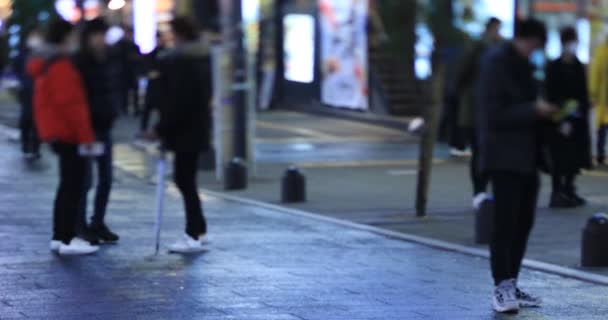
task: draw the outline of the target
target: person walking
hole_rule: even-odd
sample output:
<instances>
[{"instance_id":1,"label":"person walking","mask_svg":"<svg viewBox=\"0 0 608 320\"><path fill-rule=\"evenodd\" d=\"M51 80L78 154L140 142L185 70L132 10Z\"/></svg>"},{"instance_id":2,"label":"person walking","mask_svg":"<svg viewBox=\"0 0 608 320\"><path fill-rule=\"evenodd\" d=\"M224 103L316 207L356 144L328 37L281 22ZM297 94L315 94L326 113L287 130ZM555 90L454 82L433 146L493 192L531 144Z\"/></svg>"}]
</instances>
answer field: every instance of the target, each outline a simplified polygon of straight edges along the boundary
<instances>
[{"instance_id":1,"label":"person walking","mask_svg":"<svg viewBox=\"0 0 608 320\"><path fill-rule=\"evenodd\" d=\"M28 70L34 81L34 118L41 140L50 143L59 160L59 184L53 210L53 234L50 249L62 255L76 255L95 253L99 248L80 238L76 237L75 232L77 217L79 213L79 203L85 182L86 160L80 153L88 153L93 149L95 137L91 123L88 104L83 83L80 75L69 56L75 46L74 27L68 21L57 20L50 23L45 38L48 46L45 50L45 54L32 59L28 64Z\"/></svg>"},{"instance_id":2,"label":"person walking","mask_svg":"<svg viewBox=\"0 0 608 320\"><path fill-rule=\"evenodd\" d=\"M202 152L210 149L210 106L212 94L211 70L209 50L201 39L198 27L188 18L178 17L171 21L170 26L175 37L175 48L166 51L160 58L160 82L159 87L161 91L160 120L155 130L166 150L174 152L174 180L183 198L186 214L186 227L184 239L170 246L170 251L176 253L196 252L203 250L203 245L207 230L207 224L203 213L201 200L198 194L197 181L198 160Z\"/></svg>"},{"instance_id":3,"label":"person walking","mask_svg":"<svg viewBox=\"0 0 608 320\"><path fill-rule=\"evenodd\" d=\"M571 27L566 27L561 32L562 53L561 57L550 63L547 68L546 79L546 92L548 100L560 107L560 111L549 128L548 137L552 163L552 193L549 207L556 208L566 208L584 205L586 201L576 193L575 180L581 169L590 169L592 165L591 156L591 140L589 136L589 116L590 106L585 69L577 57L578 39L576 30Z\"/></svg>"},{"instance_id":4,"label":"person walking","mask_svg":"<svg viewBox=\"0 0 608 320\"><path fill-rule=\"evenodd\" d=\"M494 47L501 43L503 40L500 34L500 30L502 23L499 19L493 17L488 20L482 39L475 41L465 54L460 64L461 67L458 74L456 82L457 91L460 93L460 102L459 125L465 132L469 143L471 147L470 174L473 186L473 208L478 209L483 202L488 198L487 193L487 188L489 181L489 177L484 173L480 171L478 166L479 158L479 152L477 143L475 119L476 104L474 91L478 80L479 66L482 54L489 48Z\"/></svg>"},{"instance_id":5,"label":"person walking","mask_svg":"<svg viewBox=\"0 0 608 320\"><path fill-rule=\"evenodd\" d=\"M26 160L34 160L40 158L40 143L34 122L33 107L33 103L34 85L33 80L26 70L27 62L37 50L39 50L43 43L42 36L38 30L34 29L27 34L26 40L22 46L18 55L14 60L13 67L20 85L18 94L18 98L21 108L19 123L20 131L22 153Z\"/></svg>"},{"instance_id":6,"label":"person walking","mask_svg":"<svg viewBox=\"0 0 608 320\"><path fill-rule=\"evenodd\" d=\"M119 73L116 65L109 55L109 49L105 41L105 36L109 27L103 19L97 18L83 23L80 38L80 50L74 57L74 62L82 77L91 112L91 121L98 141L103 143L103 154L88 161L87 170L87 176L83 194L81 198L77 232L90 241L114 242L119 240L119 236L110 230L105 221L106 213L112 186L113 176L113 151L112 129L115 121L119 114L119 88L115 85L119 77ZM97 170L97 183L94 204L94 212L89 226L87 226L87 195L92 183L93 169L94 163Z\"/></svg>"},{"instance_id":7,"label":"person walking","mask_svg":"<svg viewBox=\"0 0 608 320\"><path fill-rule=\"evenodd\" d=\"M593 55L590 66L590 75L589 88L591 101L595 110L595 122L597 133L596 160L599 165L605 165L605 159L606 153L605 149L606 143L606 136L608 129L608 90L605 88L608 88L608 36L604 42L597 47Z\"/></svg>"},{"instance_id":8,"label":"person walking","mask_svg":"<svg viewBox=\"0 0 608 320\"><path fill-rule=\"evenodd\" d=\"M540 306L542 300L521 290L517 282L529 235L533 225L540 184L538 170L541 160L539 156L539 133L542 120L550 118L557 110L555 106L538 97L539 91L533 76L533 68L530 58L544 55L544 48L547 36L544 24L534 19L517 21L514 40L488 51L482 58L477 89L477 123L480 169L490 176L495 203L494 227L490 246L491 266L495 287L493 298L494 309L498 312L517 312L521 307Z\"/></svg>"}]
</instances>

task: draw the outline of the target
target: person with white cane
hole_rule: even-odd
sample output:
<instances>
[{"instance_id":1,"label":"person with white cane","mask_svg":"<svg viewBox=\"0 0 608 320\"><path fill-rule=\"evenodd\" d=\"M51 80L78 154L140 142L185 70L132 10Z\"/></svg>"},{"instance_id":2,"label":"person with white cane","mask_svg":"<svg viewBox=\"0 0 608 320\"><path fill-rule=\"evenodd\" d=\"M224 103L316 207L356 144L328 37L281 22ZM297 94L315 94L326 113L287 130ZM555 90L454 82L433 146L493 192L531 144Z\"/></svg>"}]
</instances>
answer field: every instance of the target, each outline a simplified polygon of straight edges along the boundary
<instances>
[{"instance_id":1,"label":"person with white cane","mask_svg":"<svg viewBox=\"0 0 608 320\"><path fill-rule=\"evenodd\" d=\"M207 227L197 186L197 174L199 155L210 148L210 105L212 93L211 70L209 51L200 38L199 29L189 19L177 17L170 24L176 40L176 47L160 53L160 70L159 87L161 92L160 111L160 121L151 134L159 137L164 148L174 154L174 181L183 198L186 214L186 229L183 239L169 247L171 253L189 253L203 251ZM159 177L157 222L157 240L160 233L160 224L162 220L162 199L164 188L164 172L166 168L163 151L158 166Z\"/></svg>"}]
</instances>

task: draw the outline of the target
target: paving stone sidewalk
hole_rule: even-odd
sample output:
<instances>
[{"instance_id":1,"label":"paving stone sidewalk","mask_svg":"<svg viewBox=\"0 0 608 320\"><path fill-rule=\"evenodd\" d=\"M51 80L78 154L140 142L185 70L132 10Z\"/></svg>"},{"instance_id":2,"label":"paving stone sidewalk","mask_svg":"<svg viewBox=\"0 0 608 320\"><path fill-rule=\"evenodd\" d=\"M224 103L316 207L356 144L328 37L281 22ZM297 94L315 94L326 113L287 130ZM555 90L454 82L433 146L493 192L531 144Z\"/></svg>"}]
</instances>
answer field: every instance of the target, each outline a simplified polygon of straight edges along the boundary
<instances>
[{"instance_id":1,"label":"paving stone sidewalk","mask_svg":"<svg viewBox=\"0 0 608 320\"><path fill-rule=\"evenodd\" d=\"M212 240L207 253L191 256L167 255L153 256L154 185L122 171L116 173L117 179L110 209L109 222L123 237L119 245L105 247L95 256L61 259L48 251L51 224L51 205L56 181L54 160L48 153L40 164L27 165L21 159L16 145L7 143L0 136L0 291L0 319L219 319L267 320L452 319L509 319L494 314L489 303L490 279L487 260L442 251L388 238L371 233L211 197L205 198ZM523 311L516 319L604 319L608 311L608 288L538 272L525 270L522 277L523 285L546 298L546 307ZM169 192L163 239L165 244L179 237L183 226L181 203L173 192Z\"/></svg>"}]
</instances>

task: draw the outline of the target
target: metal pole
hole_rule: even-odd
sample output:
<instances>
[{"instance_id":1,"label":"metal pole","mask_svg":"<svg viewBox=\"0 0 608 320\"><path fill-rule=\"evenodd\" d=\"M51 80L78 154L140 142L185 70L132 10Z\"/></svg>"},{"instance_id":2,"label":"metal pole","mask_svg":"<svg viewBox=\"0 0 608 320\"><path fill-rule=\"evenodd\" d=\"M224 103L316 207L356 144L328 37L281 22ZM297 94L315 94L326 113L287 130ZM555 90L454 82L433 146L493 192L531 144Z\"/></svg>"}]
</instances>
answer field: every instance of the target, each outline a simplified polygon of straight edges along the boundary
<instances>
[{"instance_id":1,"label":"metal pole","mask_svg":"<svg viewBox=\"0 0 608 320\"><path fill-rule=\"evenodd\" d=\"M234 66L233 91L233 100L235 111L234 127L235 131L233 138L235 157L248 161L247 126L248 119L247 96L247 92L249 85L247 82L247 69L246 50L244 46L244 34L241 10L242 6L242 0L237 0L233 12L233 20L235 28L233 33L235 46L233 56Z\"/></svg>"},{"instance_id":2,"label":"metal pole","mask_svg":"<svg viewBox=\"0 0 608 320\"><path fill-rule=\"evenodd\" d=\"M427 207L433 159L434 149L439 124L440 100L442 89L443 69L442 64L439 64L439 70L435 70L431 96L431 102L425 113L425 126L420 143L420 152L419 156L416 201L416 217L426 217L427 213Z\"/></svg>"}]
</instances>

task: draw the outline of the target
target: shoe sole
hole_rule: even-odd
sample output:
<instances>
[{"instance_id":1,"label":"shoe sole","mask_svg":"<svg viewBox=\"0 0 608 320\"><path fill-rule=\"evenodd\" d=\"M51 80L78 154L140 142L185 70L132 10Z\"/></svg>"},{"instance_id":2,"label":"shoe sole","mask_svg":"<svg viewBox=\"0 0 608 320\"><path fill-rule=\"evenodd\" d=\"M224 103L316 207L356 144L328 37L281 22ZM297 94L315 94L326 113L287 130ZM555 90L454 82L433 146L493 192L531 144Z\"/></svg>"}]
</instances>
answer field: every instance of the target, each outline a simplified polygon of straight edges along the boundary
<instances>
[{"instance_id":1,"label":"shoe sole","mask_svg":"<svg viewBox=\"0 0 608 320\"><path fill-rule=\"evenodd\" d=\"M517 314L520 310L520 304L515 305L507 307L502 307L498 306L496 302L493 303L494 307L494 310L499 313L513 314Z\"/></svg>"},{"instance_id":2,"label":"shoe sole","mask_svg":"<svg viewBox=\"0 0 608 320\"><path fill-rule=\"evenodd\" d=\"M62 251L60 248L58 252L60 256L73 256L86 255L90 255L95 253L99 251L98 247L97 249L84 251Z\"/></svg>"},{"instance_id":3,"label":"shoe sole","mask_svg":"<svg viewBox=\"0 0 608 320\"><path fill-rule=\"evenodd\" d=\"M542 303L533 304L531 303L524 302L520 302L520 308L540 308L542 305Z\"/></svg>"}]
</instances>

